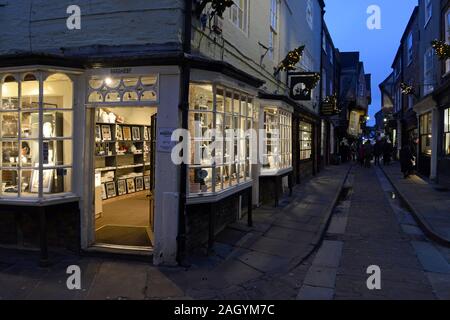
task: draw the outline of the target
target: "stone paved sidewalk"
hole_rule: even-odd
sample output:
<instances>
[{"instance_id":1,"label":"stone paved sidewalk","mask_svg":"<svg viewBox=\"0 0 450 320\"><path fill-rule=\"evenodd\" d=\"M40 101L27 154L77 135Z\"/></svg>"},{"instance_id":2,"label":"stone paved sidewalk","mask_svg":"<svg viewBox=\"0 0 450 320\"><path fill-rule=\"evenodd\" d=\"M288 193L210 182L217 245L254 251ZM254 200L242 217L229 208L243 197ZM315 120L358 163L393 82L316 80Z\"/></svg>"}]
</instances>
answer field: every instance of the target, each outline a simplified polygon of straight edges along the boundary
<instances>
[{"instance_id":1,"label":"stone paved sidewalk","mask_svg":"<svg viewBox=\"0 0 450 320\"><path fill-rule=\"evenodd\" d=\"M368 169L358 167L355 171L353 190L348 215L348 222L342 239L342 255L337 272L336 283L335 299L381 299L385 300L400 299L435 299L432 288L427 279L409 237L401 228L390 204L386 193L382 188L374 168ZM369 275L366 272L368 267L374 265L379 266L381 270L381 290L368 290L366 282Z\"/></svg>"},{"instance_id":2,"label":"stone paved sidewalk","mask_svg":"<svg viewBox=\"0 0 450 320\"><path fill-rule=\"evenodd\" d=\"M417 219L419 224L427 235L446 246L450 246L450 191L428 182L418 176L414 176L404 179L398 163L395 163L391 166L382 167L382 168L402 199L408 206Z\"/></svg>"},{"instance_id":3,"label":"stone paved sidewalk","mask_svg":"<svg viewBox=\"0 0 450 320\"><path fill-rule=\"evenodd\" d=\"M326 168L316 177L295 188L291 199L283 199L281 208L263 207L254 211L254 228L247 228L244 221L236 223L228 228L218 236L214 254L210 256L198 255L193 257L190 268L174 268L154 267L148 263L117 259L82 257L53 253L51 267L43 269L37 266L38 253L4 249L0 249L0 299L201 299L295 299L308 267L303 261L320 241L350 166L339 166ZM66 286L67 275L66 270L69 265L79 265L82 271L82 291L69 291Z\"/></svg>"},{"instance_id":4,"label":"stone paved sidewalk","mask_svg":"<svg viewBox=\"0 0 450 320\"><path fill-rule=\"evenodd\" d=\"M198 256L193 260L191 268L182 272L178 270L168 270L164 273L170 278L191 297L203 299L295 299L307 268L302 262L316 249L321 240L350 168L349 164L337 167L330 167L324 170L316 177L294 189L292 198L281 202L283 207L276 209L270 206L260 208L254 211L254 228L248 228L243 220L228 227L216 240L215 255L209 258Z\"/></svg>"}]
</instances>

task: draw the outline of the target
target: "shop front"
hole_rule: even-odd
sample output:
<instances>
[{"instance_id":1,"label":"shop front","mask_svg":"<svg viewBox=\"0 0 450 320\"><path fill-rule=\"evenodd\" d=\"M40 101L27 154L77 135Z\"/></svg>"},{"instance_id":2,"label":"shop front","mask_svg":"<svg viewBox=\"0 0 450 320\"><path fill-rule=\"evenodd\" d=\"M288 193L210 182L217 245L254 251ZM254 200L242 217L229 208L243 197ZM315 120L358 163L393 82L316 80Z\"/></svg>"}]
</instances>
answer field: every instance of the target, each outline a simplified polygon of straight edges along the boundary
<instances>
[{"instance_id":1,"label":"shop front","mask_svg":"<svg viewBox=\"0 0 450 320\"><path fill-rule=\"evenodd\" d=\"M0 244L15 247L41 248L43 262L48 258L48 247L66 248L72 251L105 252L146 256L156 264L174 265L179 262L179 250L188 251L211 244L215 235L227 225L239 219L258 202L258 165L251 161L251 135L247 132L258 127L259 104L257 100L257 89L263 82L227 65L193 60L186 79L179 65L155 66L135 66L135 61L112 67L95 67L88 61L67 68L66 60L53 67L32 66L0 68L0 182ZM184 127L191 136L189 153L194 161L181 165L173 159L173 149L180 141L172 141L173 133ZM287 112L280 120L285 137L283 161L288 164L290 160L287 139L289 135L290 119ZM211 137L211 130L224 137L231 130L235 133L210 155L208 151L213 143L218 144L217 136ZM183 96L182 88L187 78L187 94ZM103 65L111 65L106 59Z\"/></svg>"},{"instance_id":2,"label":"shop front","mask_svg":"<svg viewBox=\"0 0 450 320\"><path fill-rule=\"evenodd\" d=\"M277 208L280 195L288 191L292 195L293 181L293 174L292 157L293 153L292 134L292 120L293 108L285 103L278 100L260 99L259 101L261 106L259 114L259 118L260 128L264 130L264 138L260 142L260 146L262 153L262 163L260 166L259 191L261 203L268 203L274 201Z\"/></svg>"},{"instance_id":3,"label":"shop front","mask_svg":"<svg viewBox=\"0 0 450 320\"><path fill-rule=\"evenodd\" d=\"M419 115L419 139L418 162L417 167L419 172L425 176L429 177L431 172L431 159L433 151L432 146L432 140L433 136L432 127L432 112L426 112L426 113Z\"/></svg>"},{"instance_id":4,"label":"shop front","mask_svg":"<svg viewBox=\"0 0 450 320\"><path fill-rule=\"evenodd\" d=\"M179 127L178 109L179 101L179 67L146 67L99 69L29 66L0 70L0 93L1 171L0 208L4 213L0 219L1 231L0 244L16 247L41 247L42 261L47 259L48 247L60 247L77 252L81 250L129 253L159 257L166 264L175 263L178 213L178 186L179 172L171 160L171 149L163 146L160 137L170 141L171 136L166 134Z\"/></svg>"},{"instance_id":5,"label":"shop front","mask_svg":"<svg viewBox=\"0 0 450 320\"><path fill-rule=\"evenodd\" d=\"M444 83L435 91L434 97L438 103L438 109L437 113L439 116L437 136L438 134L437 161L437 177L438 183L450 189L450 83L448 73L444 78Z\"/></svg>"},{"instance_id":6,"label":"shop front","mask_svg":"<svg viewBox=\"0 0 450 320\"><path fill-rule=\"evenodd\" d=\"M16 68L0 69L0 174L1 183L0 194L0 244L9 246L27 248L41 245L41 261L44 265L47 261L47 239L39 235L52 231L48 238L49 244L79 251L79 201L77 186L81 182L78 174L81 160L74 151L77 135L74 125L74 120L78 115L76 89L83 71L71 68L14 67Z\"/></svg>"},{"instance_id":7,"label":"shop front","mask_svg":"<svg viewBox=\"0 0 450 320\"><path fill-rule=\"evenodd\" d=\"M297 167L297 182L300 183L304 179L316 174L317 170L317 154L316 145L317 147L318 126L316 122L313 118L301 116L298 120L297 125L298 135L298 139L293 141L296 141L298 145L298 151L297 158L298 156Z\"/></svg>"},{"instance_id":8,"label":"shop front","mask_svg":"<svg viewBox=\"0 0 450 320\"><path fill-rule=\"evenodd\" d=\"M228 225L242 218L246 212L250 216L253 204L257 204L257 193L258 179L257 166L252 159L252 138L251 131L257 127L258 104L256 100L257 88L219 73L196 70L192 70L189 91L189 101L188 124L191 142L191 154L186 183L188 192L186 203L186 250L190 252L197 249L205 249L209 252L213 249L214 237Z\"/></svg>"}]
</instances>

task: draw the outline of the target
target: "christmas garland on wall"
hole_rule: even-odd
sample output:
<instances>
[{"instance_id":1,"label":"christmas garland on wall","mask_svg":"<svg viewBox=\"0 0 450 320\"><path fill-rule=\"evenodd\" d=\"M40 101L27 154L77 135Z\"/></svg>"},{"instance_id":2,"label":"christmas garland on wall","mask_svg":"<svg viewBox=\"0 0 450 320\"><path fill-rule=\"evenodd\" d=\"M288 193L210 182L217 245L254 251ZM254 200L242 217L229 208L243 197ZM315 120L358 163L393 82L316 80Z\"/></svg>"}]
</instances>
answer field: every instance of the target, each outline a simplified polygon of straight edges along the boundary
<instances>
[{"instance_id":1,"label":"christmas garland on wall","mask_svg":"<svg viewBox=\"0 0 450 320\"><path fill-rule=\"evenodd\" d=\"M435 40L431 42L433 48L438 56L440 60L445 60L450 59L450 45L446 43L443 41L437 40Z\"/></svg>"}]
</instances>

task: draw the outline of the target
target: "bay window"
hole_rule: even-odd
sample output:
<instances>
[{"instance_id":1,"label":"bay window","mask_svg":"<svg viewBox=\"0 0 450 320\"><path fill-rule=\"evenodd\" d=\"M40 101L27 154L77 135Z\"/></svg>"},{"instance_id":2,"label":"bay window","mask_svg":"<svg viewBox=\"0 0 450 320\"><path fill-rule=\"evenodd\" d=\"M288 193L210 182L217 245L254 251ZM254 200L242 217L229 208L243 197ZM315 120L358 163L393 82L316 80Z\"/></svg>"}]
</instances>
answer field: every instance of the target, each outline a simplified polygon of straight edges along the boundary
<instances>
[{"instance_id":1,"label":"bay window","mask_svg":"<svg viewBox=\"0 0 450 320\"><path fill-rule=\"evenodd\" d=\"M313 127L311 123L300 121L299 129L300 135L300 160L310 160L312 157L312 151L313 131Z\"/></svg>"},{"instance_id":2,"label":"bay window","mask_svg":"<svg viewBox=\"0 0 450 320\"><path fill-rule=\"evenodd\" d=\"M276 173L281 170L292 168L292 114L288 111L286 111L277 107L264 107L264 127L265 133L263 149L263 163L262 174L269 174Z\"/></svg>"},{"instance_id":3,"label":"bay window","mask_svg":"<svg viewBox=\"0 0 450 320\"><path fill-rule=\"evenodd\" d=\"M422 154L430 156L432 153L431 143L432 139L432 113L430 112L431 113L427 113L420 116L420 151Z\"/></svg>"},{"instance_id":4,"label":"bay window","mask_svg":"<svg viewBox=\"0 0 450 320\"><path fill-rule=\"evenodd\" d=\"M250 147L250 136L246 133L253 128L253 99L243 92L211 84L191 84L189 98L189 127L191 139L191 163L189 167L189 194L194 195L200 195L217 193L247 182L251 182Z\"/></svg>"},{"instance_id":5,"label":"bay window","mask_svg":"<svg viewBox=\"0 0 450 320\"><path fill-rule=\"evenodd\" d=\"M44 198L50 195L72 192L72 157L73 99L73 84L70 78L64 74L40 72L1 75L0 106L0 141L1 145L0 154L0 198Z\"/></svg>"}]
</instances>

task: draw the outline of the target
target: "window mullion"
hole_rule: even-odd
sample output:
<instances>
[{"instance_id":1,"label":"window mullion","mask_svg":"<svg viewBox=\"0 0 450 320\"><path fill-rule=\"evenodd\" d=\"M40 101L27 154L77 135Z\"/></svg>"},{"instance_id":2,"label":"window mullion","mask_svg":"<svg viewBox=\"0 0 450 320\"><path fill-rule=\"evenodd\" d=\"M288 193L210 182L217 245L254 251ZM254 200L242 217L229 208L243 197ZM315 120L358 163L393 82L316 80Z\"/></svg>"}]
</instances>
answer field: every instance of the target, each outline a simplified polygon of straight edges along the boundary
<instances>
[{"instance_id":1,"label":"window mullion","mask_svg":"<svg viewBox=\"0 0 450 320\"><path fill-rule=\"evenodd\" d=\"M40 72L38 77L39 83L39 122L39 127L38 131L39 137L39 175L38 173L39 181L38 196L41 200L43 197L43 158L44 160L43 148L43 99L44 92L43 85L43 74L41 73Z\"/></svg>"},{"instance_id":2,"label":"window mullion","mask_svg":"<svg viewBox=\"0 0 450 320\"><path fill-rule=\"evenodd\" d=\"M17 172L18 178L18 195L19 199L21 197L22 181L22 169L21 171L22 163L22 151L21 153L22 147L21 134L22 130L21 128L22 124L21 120L22 100L22 80L20 76L18 79L18 111L17 109L18 117L18 147L19 151L18 162L18 174Z\"/></svg>"}]
</instances>

